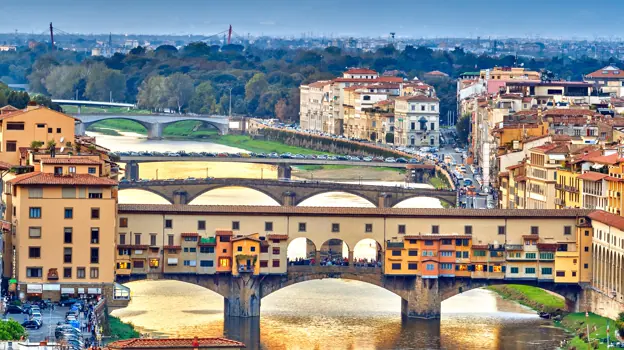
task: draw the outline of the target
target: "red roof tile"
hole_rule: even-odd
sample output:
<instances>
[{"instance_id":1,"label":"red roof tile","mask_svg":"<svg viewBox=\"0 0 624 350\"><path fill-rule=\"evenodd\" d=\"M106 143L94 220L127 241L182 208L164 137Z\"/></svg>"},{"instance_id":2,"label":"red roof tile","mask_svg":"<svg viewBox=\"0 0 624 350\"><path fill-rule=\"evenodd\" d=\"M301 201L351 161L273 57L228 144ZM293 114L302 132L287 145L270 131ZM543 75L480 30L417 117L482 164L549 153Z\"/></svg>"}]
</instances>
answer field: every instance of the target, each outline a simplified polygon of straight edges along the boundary
<instances>
[{"instance_id":1,"label":"red roof tile","mask_svg":"<svg viewBox=\"0 0 624 350\"><path fill-rule=\"evenodd\" d=\"M77 185L96 186L117 186L118 182L109 178L99 177L87 174L78 174L57 176L51 173L32 172L26 174L20 175L7 182L16 185L48 185L52 186L56 185L73 186Z\"/></svg>"},{"instance_id":2,"label":"red roof tile","mask_svg":"<svg viewBox=\"0 0 624 350\"><path fill-rule=\"evenodd\" d=\"M435 76L441 76L446 77L450 76L446 73L437 70L433 70L435 71L431 71L424 74L426 75Z\"/></svg>"},{"instance_id":3,"label":"red roof tile","mask_svg":"<svg viewBox=\"0 0 624 350\"><path fill-rule=\"evenodd\" d=\"M186 233L181 233L181 237L197 237L200 235L197 233L192 232L188 232Z\"/></svg>"},{"instance_id":4,"label":"red roof tile","mask_svg":"<svg viewBox=\"0 0 624 350\"><path fill-rule=\"evenodd\" d=\"M588 215L590 219L597 221L624 231L624 217L610 213L605 211L597 210Z\"/></svg>"},{"instance_id":5,"label":"red roof tile","mask_svg":"<svg viewBox=\"0 0 624 350\"><path fill-rule=\"evenodd\" d=\"M107 348L112 349L156 349L179 348L193 348L194 338L169 338L159 339L133 338L135 339L121 340L112 342L107 344ZM244 348L246 344L225 338L214 337L216 338L198 338L197 340L200 348Z\"/></svg>"},{"instance_id":6,"label":"red roof tile","mask_svg":"<svg viewBox=\"0 0 624 350\"><path fill-rule=\"evenodd\" d=\"M612 165L617 163L618 161L618 153L614 153L610 155L603 155L591 158L588 159L588 161L594 162L596 163Z\"/></svg>"},{"instance_id":7,"label":"red roof tile","mask_svg":"<svg viewBox=\"0 0 624 350\"><path fill-rule=\"evenodd\" d=\"M268 239L273 240L286 240L288 239L288 235L284 234L269 234L265 237Z\"/></svg>"},{"instance_id":8,"label":"red roof tile","mask_svg":"<svg viewBox=\"0 0 624 350\"><path fill-rule=\"evenodd\" d=\"M578 176L579 179L590 181L598 181L610 176L607 174L605 174L594 172L589 171Z\"/></svg>"},{"instance_id":9,"label":"red roof tile","mask_svg":"<svg viewBox=\"0 0 624 350\"><path fill-rule=\"evenodd\" d=\"M586 77L593 78L605 79L614 78L620 79L624 78L624 71L614 66L607 66L603 68L595 71L586 75Z\"/></svg>"},{"instance_id":10,"label":"red roof tile","mask_svg":"<svg viewBox=\"0 0 624 350\"><path fill-rule=\"evenodd\" d=\"M246 236L238 236L232 239L232 241L248 240L257 241L255 242L260 242L260 239L248 235Z\"/></svg>"},{"instance_id":11,"label":"red roof tile","mask_svg":"<svg viewBox=\"0 0 624 350\"><path fill-rule=\"evenodd\" d=\"M546 143L546 144L532 148L531 150L534 151L540 151L544 153L544 154L557 153L566 153L566 155L569 151L569 148L567 144L555 143Z\"/></svg>"},{"instance_id":12,"label":"red roof tile","mask_svg":"<svg viewBox=\"0 0 624 350\"><path fill-rule=\"evenodd\" d=\"M0 161L0 170L8 170L12 168L12 166L11 164L6 162Z\"/></svg>"},{"instance_id":13,"label":"red roof tile","mask_svg":"<svg viewBox=\"0 0 624 350\"><path fill-rule=\"evenodd\" d=\"M102 164L102 161L90 159L90 158L79 157L59 158L41 158L40 161L43 164L56 164L61 165L59 164L84 165L98 165Z\"/></svg>"},{"instance_id":14,"label":"red roof tile","mask_svg":"<svg viewBox=\"0 0 624 350\"><path fill-rule=\"evenodd\" d=\"M430 97L423 95L416 95L412 96L405 96L397 97L396 100L403 101L407 101L412 102L410 101L427 102L439 102L439 99L435 97Z\"/></svg>"},{"instance_id":15,"label":"red roof tile","mask_svg":"<svg viewBox=\"0 0 624 350\"><path fill-rule=\"evenodd\" d=\"M217 236L231 236L233 235L233 231L231 230L218 229L215 231Z\"/></svg>"}]
</instances>

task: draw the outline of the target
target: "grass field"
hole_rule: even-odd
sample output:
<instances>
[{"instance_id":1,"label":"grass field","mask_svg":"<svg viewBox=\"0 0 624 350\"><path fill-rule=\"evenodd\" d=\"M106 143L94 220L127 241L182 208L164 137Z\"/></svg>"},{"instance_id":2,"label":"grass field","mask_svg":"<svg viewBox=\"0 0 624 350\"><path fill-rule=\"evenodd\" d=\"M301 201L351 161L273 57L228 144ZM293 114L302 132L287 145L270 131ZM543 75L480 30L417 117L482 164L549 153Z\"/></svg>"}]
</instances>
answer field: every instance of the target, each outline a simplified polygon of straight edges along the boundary
<instances>
[{"instance_id":1,"label":"grass field","mask_svg":"<svg viewBox=\"0 0 624 350\"><path fill-rule=\"evenodd\" d=\"M304 155L309 154L330 154L328 153L315 151L310 149L286 145L280 142L260 140L255 140L248 136L242 135L230 135L209 137L209 141L216 143L234 147L242 148L251 152L260 153L270 153L275 152L280 154L289 152L295 154L300 154Z\"/></svg>"},{"instance_id":2,"label":"grass field","mask_svg":"<svg viewBox=\"0 0 624 350\"><path fill-rule=\"evenodd\" d=\"M111 337L116 340L124 339L137 338L140 334L135 330L133 325L126 323L122 322L119 318L109 315L108 317L111 333Z\"/></svg>"},{"instance_id":3,"label":"grass field","mask_svg":"<svg viewBox=\"0 0 624 350\"><path fill-rule=\"evenodd\" d=\"M203 138L219 135L216 129L210 127L206 128L202 127L197 121L180 121L166 127L163 131L163 137L180 137ZM90 131L94 131L103 133L107 135L120 135L117 131L126 132L132 132L144 135L147 135L147 130L140 124L131 120L119 119L113 119L109 120L104 120L92 125L87 129Z\"/></svg>"},{"instance_id":4,"label":"grass field","mask_svg":"<svg viewBox=\"0 0 624 350\"><path fill-rule=\"evenodd\" d=\"M499 294L504 298L516 301L524 305L540 311L552 312L558 309L565 309L565 300L561 297L552 294L540 288L531 286L511 284L503 285L491 286L487 288Z\"/></svg>"},{"instance_id":5,"label":"grass field","mask_svg":"<svg viewBox=\"0 0 624 350\"><path fill-rule=\"evenodd\" d=\"M569 348L574 347L579 350L587 349L587 342L579 337L579 333L585 335L587 328L587 323L589 324L590 334L590 339L594 344L598 343L594 339L605 339L606 335L607 321L608 319L592 313L589 313L589 317L585 317L584 311L579 313L572 313L565 316L560 324L562 326L575 334L575 337L570 341ZM610 341L616 340L615 332L616 333L615 321L609 320L610 326ZM596 349L607 349L606 343L597 344Z\"/></svg>"}]
</instances>

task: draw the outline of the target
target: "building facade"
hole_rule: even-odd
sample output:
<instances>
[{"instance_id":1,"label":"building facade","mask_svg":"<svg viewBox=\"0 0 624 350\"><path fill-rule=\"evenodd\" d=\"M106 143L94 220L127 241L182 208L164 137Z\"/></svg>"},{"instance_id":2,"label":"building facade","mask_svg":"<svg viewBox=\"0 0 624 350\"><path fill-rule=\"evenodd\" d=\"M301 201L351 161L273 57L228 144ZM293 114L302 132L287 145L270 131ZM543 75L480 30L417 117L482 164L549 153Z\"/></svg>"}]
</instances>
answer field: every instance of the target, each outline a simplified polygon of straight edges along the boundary
<instances>
[{"instance_id":1,"label":"building facade","mask_svg":"<svg viewBox=\"0 0 624 350\"><path fill-rule=\"evenodd\" d=\"M415 95L411 96L402 96L395 99L395 133L394 140L396 145L405 146L433 146L438 147L440 143L439 116L439 99L435 97L431 97L423 95Z\"/></svg>"}]
</instances>

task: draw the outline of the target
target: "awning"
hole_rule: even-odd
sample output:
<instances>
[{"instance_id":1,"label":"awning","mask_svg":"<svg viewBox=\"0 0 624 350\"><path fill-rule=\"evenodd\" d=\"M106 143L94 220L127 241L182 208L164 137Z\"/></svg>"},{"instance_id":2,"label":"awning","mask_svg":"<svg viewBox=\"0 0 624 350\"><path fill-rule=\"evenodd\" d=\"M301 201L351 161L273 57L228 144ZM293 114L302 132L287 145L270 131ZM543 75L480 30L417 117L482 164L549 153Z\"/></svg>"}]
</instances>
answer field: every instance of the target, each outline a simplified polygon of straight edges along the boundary
<instances>
[{"instance_id":1,"label":"awning","mask_svg":"<svg viewBox=\"0 0 624 350\"><path fill-rule=\"evenodd\" d=\"M596 169L600 169L604 167L604 164L595 164L591 166L591 168Z\"/></svg>"},{"instance_id":2,"label":"awning","mask_svg":"<svg viewBox=\"0 0 624 350\"><path fill-rule=\"evenodd\" d=\"M41 284L27 284L27 293L41 293L43 292L43 288Z\"/></svg>"},{"instance_id":3,"label":"awning","mask_svg":"<svg viewBox=\"0 0 624 350\"><path fill-rule=\"evenodd\" d=\"M178 263L178 258L168 258L167 261L168 264L171 265L177 265Z\"/></svg>"},{"instance_id":4,"label":"awning","mask_svg":"<svg viewBox=\"0 0 624 350\"><path fill-rule=\"evenodd\" d=\"M74 294L75 292L75 288L68 288L64 287L62 288L61 289L61 294Z\"/></svg>"},{"instance_id":5,"label":"awning","mask_svg":"<svg viewBox=\"0 0 624 350\"><path fill-rule=\"evenodd\" d=\"M550 156L549 154L549 159L552 160L565 160L565 155L561 154L551 154Z\"/></svg>"},{"instance_id":6,"label":"awning","mask_svg":"<svg viewBox=\"0 0 624 350\"><path fill-rule=\"evenodd\" d=\"M88 288L87 292L89 293L87 294L99 294L97 295L101 294L101 288Z\"/></svg>"}]
</instances>

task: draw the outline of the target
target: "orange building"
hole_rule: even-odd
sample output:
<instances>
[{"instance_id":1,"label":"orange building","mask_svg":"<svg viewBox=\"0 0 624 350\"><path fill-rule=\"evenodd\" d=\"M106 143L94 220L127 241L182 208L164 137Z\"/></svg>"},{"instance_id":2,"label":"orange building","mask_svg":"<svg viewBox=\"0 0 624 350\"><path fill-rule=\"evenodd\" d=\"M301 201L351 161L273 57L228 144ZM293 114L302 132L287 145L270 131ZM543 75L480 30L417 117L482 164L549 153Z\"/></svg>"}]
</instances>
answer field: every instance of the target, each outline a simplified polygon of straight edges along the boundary
<instances>
[{"instance_id":1,"label":"orange building","mask_svg":"<svg viewBox=\"0 0 624 350\"><path fill-rule=\"evenodd\" d=\"M232 272L232 240L233 232L230 230L216 230L216 245L217 267L216 269L217 273L221 273Z\"/></svg>"}]
</instances>

